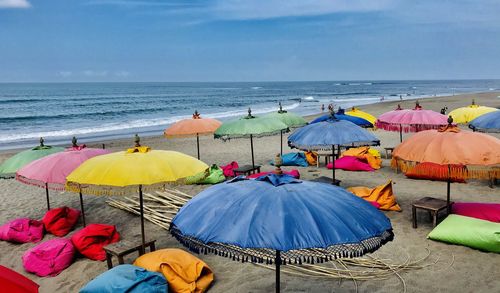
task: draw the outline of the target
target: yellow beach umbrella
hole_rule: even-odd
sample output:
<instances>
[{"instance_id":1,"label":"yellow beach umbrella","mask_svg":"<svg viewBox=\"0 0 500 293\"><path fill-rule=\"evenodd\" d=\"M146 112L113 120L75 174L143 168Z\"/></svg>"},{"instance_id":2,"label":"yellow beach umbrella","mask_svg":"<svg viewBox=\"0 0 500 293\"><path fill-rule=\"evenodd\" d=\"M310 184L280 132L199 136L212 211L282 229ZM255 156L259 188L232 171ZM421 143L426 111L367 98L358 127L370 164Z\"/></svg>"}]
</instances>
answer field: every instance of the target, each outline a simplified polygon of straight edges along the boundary
<instances>
[{"instance_id":1,"label":"yellow beach umbrella","mask_svg":"<svg viewBox=\"0 0 500 293\"><path fill-rule=\"evenodd\" d=\"M345 112L346 115L362 118L368 121L374 125L375 125L376 119L374 116L355 107L351 107L353 108L349 111Z\"/></svg>"},{"instance_id":2,"label":"yellow beach umbrella","mask_svg":"<svg viewBox=\"0 0 500 293\"><path fill-rule=\"evenodd\" d=\"M458 108L450 112L449 115L452 116L453 120L457 123L465 124L468 123L478 117L491 112L496 111L497 111L497 109L490 107L476 105L474 100L473 100L471 105L464 107Z\"/></svg>"},{"instance_id":3,"label":"yellow beach umbrella","mask_svg":"<svg viewBox=\"0 0 500 293\"><path fill-rule=\"evenodd\" d=\"M175 151L153 150L146 146L141 146L139 137L136 135L136 146L128 150L95 157L87 160L66 177L66 189L70 191L96 195L122 195L131 192L139 192L141 221L142 243L146 243L145 242L143 204L143 191L152 190L157 190L163 188L165 184L178 181L184 178L194 175L207 169L208 165L190 156Z\"/></svg>"}]
</instances>

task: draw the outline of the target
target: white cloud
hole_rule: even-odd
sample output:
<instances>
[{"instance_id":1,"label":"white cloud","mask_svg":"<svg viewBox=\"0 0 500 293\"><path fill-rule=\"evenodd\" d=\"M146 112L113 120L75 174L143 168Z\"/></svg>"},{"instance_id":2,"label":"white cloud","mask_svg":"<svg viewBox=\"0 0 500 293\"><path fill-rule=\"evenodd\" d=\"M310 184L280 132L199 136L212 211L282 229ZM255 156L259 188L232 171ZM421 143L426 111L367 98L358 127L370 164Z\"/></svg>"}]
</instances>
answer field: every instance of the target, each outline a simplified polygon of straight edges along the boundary
<instances>
[{"instance_id":1,"label":"white cloud","mask_svg":"<svg viewBox=\"0 0 500 293\"><path fill-rule=\"evenodd\" d=\"M30 8L31 6L31 4L26 0L0 0L0 9L5 8Z\"/></svg>"},{"instance_id":2,"label":"white cloud","mask_svg":"<svg viewBox=\"0 0 500 293\"><path fill-rule=\"evenodd\" d=\"M61 76L64 78L66 78L72 76L72 72L70 71L60 71L59 74Z\"/></svg>"},{"instance_id":3,"label":"white cloud","mask_svg":"<svg viewBox=\"0 0 500 293\"><path fill-rule=\"evenodd\" d=\"M214 8L218 17L224 19L239 19L243 20L248 19L266 19L282 17L296 16L321 15L342 12L356 12L384 10L393 5L394 0L373 0L369 1L363 0L290 0L286 1L280 0L217 0Z\"/></svg>"},{"instance_id":4,"label":"white cloud","mask_svg":"<svg viewBox=\"0 0 500 293\"><path fill-rule=\"evenodd\" d=\"M129 76L130 74L130 72L122 70L120 71L113 72L115 73L113 74L117 77L122 77L124 78Z\"/></svg>"},{"instance_id":5,"label":"white cloud","mask_svg":"<svg viewBox=\"0 0 500 293\"><path fill-rule=\"evenodd\" d=\"M83 74L88 77L106 77L108 75L108 71L100 71L90 70L86 70L82 72L84 73Z\"/></svg>"}]
</instances>

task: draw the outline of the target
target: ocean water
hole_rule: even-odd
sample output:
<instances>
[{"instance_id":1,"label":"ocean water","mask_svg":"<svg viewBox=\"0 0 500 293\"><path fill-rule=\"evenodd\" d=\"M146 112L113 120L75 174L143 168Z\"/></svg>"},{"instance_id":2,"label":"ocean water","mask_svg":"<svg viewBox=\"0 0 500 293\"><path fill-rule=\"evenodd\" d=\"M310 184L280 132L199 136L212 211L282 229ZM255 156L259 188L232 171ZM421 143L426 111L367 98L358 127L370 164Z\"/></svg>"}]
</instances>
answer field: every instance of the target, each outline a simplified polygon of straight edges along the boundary
<instances>
[{"instance_id":1,"label":"ocean water","mask_svg":"<svg viewBox=\"0 0 500 293\"><path fill-rule=\"evenodd\" d=\"M385 100L398 100L401 94L404 98L431 98L435 96L475 92L491 91L500 89L500 80L456 80L454 81L342 81L304 82L186 83L26 83L0 84L0 149L6 149L26 147L37 145L39 137L43 136L48 144L69 144L70 139L74 134L82 142L98 141L104 139L124 137L137 133L143 136L152 135L160 135L167 126L181 119L190 117L194 110L198 110L203 116L225 120L245 115L250 106L254 114L260 114L277 110L277 104L280 100L285 108L302 115L318 113L322 104L334 103L335 107L347 107L378 102L383 95Z\"/></svg>"}]
</instances>

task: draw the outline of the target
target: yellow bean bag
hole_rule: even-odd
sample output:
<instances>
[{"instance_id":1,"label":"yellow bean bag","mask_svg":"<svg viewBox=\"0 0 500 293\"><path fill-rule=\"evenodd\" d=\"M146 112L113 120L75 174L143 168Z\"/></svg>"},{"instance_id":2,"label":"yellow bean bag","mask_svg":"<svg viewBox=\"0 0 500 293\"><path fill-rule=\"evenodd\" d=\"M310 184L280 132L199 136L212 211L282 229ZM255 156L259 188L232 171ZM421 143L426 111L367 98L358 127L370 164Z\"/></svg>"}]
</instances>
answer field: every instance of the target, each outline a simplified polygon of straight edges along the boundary
<instances>
[{"instance_id":1,"label":"yellow bean bag","mask_svg":"<svg viewBox=\"0 0 500 293\"><path fill-rule=\"evenodd\" d=\"M351 187L346 189L356 195L368 201L374 201L380 204L380 209L382 210L397 211L401 211L401 209L397 202L392 190L392 180L390 180L385 184L381 185L374 188L362 187Z\"/></svg>"},{"instance_id":2,"label":"yellow bean bag","mask_svg":"<svg viewBox=\"0 0 500 293\"><path fill-rule=\"evenodd\" d=\"M214 279L213 273L206 263L187 252L180 249L163 249L144 254L135 260L134 265L138 266L150 271L162 273L167 280L169 285L170 292L191 292L200 293L206 291Z\"/></svg>"}]
</instances>

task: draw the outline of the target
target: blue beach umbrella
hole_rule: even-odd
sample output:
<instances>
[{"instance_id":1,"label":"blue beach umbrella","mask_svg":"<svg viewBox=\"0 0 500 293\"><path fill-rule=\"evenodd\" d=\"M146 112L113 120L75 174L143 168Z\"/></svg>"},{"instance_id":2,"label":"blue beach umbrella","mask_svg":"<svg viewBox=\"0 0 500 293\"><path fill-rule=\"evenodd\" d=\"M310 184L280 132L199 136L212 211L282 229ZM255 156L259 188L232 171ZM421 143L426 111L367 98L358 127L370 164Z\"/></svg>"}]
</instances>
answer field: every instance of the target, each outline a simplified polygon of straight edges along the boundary
<instances>
[{"instance_id":1,"label":"blue beach umbrella","mask_svg":"<svg viewBox=\"0 0 500 293\"><path fill-rule=\"evenodd\" d=\"M322 183L298 180L288 175L271 174L254 180L250 180L237 177L231 181L213 186L204 190L182 207L172 221L170 231L181 243L197 253L213 253L244 262L249 261L276 265L276 291L279 292L279 270L281 264L323 262L339 258L358 257L374 251L393 238L392 226L388 218L366 201L337 186Z\"/></svg>"},{"instance_id":2,"label":"blue beach umbrella","mask_svg":"<svg viewBox=\"0 0 500 293\"><path fill-rule=\"evenodd\" d=\"M339 120L343 120L351 122L361 127L366 128L372 128L373 126L374 125L367 120L359 117L357 117L343 114L345 113L343 109L339 109L339 111L335 114L335 118ZM311 121L310 124L327 121L327 120L332 119L332 118L331 114L327 114L319 117Z\"/></svg>"},{"instance_id":3,"label":"blue beach umbrella","mask_svg":"<svg viewBox=\"0 0 500 293\"><path fill-rule=\"evenodd\" d=\"M474 131L482 132L495 133L500 133L500 109L499 111L495 111L490 113L485 114L476 118L470 122L469 127L470 128Z\"/></svg>"},{"instance_id":4,"label":"blue beach umbrella","mask_svg":"<svg viewBox=\"0 0 500 293\"><path fill-rule=\"evenodd\" d=\"M350 145L354 146L369 145L380 145L380 140L371 133L351 122L343 120L336 119L337 116L332 113L329 119L323 122L313 123L296 130L288 139L288 144L291 148L295 148L307 151L332 150L332 156L334 156L335 146L337 146L340 154L340 145ZM340 182L335 179L335 160L332 160L333 166L333 183L337 184Z\"/></svg>"}]
</instances>

